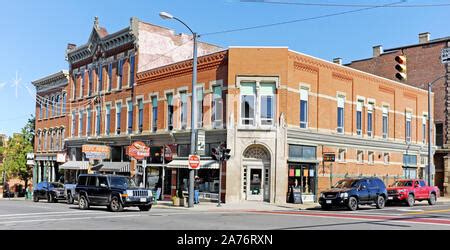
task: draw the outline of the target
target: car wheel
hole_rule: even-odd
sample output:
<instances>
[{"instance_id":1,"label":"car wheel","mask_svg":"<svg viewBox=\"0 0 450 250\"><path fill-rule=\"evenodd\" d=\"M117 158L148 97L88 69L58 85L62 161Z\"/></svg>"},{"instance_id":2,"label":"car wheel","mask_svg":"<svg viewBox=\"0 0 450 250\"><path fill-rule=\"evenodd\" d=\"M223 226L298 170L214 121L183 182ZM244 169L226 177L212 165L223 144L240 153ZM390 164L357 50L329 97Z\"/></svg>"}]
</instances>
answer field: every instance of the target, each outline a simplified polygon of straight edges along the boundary
<instances>
[{"instance_id":1,"label":"car wheel","mask_svg":"<svg viewBox=\"0 0 450 250\"><path fill-rule=\"evenodd\" d=\"M115 196L113 197L112 198L109 206L110 210L110 211L115 212L119 212L123 210L123 206L121 202L117 196Z\"/></svg>"},{"instance_id":2,"label":"car wheel","mask_svg":"<svg viewBox=\"0 0 450 250\"><path fill-rule=\"evenodd\" d=\"M72 193L68 193L67 196L67 203L69 204L73 204L74 202L73 196L70 194Z\"/></svg>"},{"instance_id":3,"label":"car wheel","mask_svg":"<svg viewBox=\"0 0 450 250\"><path fill-rule=\"evenodd\" d=\"M353 211L357 210L358 206L358 202L356 198L354 197L350 197L348 202L348 206L349 210Z\"/></svg>"},{"instance_id":4,"label":"car wheel","mask_svg":"<svg viewBox=\"0 0 450 250\"><path fill-rule=\"evenodd\" d=\"M83 195L84 196L80 196L79 203L79 207L81 210L85 210L89 208L89 203L86 197Z\"/></svg>"},{"instance_id":5,"label":"car wheel","mask_svg":"<svg viewBox=\"0 0 450 250\"><path fill-rule=\"evenodd\" d=\"M39 202L39 199L36 193L34 196L33 194L33 201L35 202Z\"/></svg>"},{"instance_id":6,"label":"car wheel","mask_svg":"<svg viewBox=\"0 0 450 250\"><path fill-rule=\"evenodd\" d=\"M54 202L54 198L53 194L49 193L51 194L48 194L48 198L47 199L48 203L53 203Z\"/></svg>"},{"instance_id":7,"label":"car wheel","mask_svg":"<svg viewBox=\"0 0 450 250\"><path fill-rule=\"evenodd\" d=\"M433 192L431 195L430 193L430 197L428 201L429 205L435 205L436 203L436 196Z\"/></svg>"},{"instance_id":8,"label":"car wheel","mask_svg":"<svg viewBox=\"0 0 450 250\"><path fill-rule=\"evenodd\" d=\"M381 209L385 207L385 198L382 196L378 196L377 198L376 207L379 209Z\"/></svg>"},{"instance_id":9,"label":"car wheel","mask_svg":"<svg viewBox=\"0 0 450 250\"><path fill-rule=\"evenodd\" d=\"M407 204L409 207L413 207L414 205L414 196L411 194L409 194L406 203L407 201Z\"/></svg>"},{"instance_id":10,"label":"car wheel","mask_svg":"<svg viewBox=\"0 0 450 250\"><path fill-rule=\"evenodd\" d=\"M151 209L151 205L146 205L142 206L138 206L140 211L149 211Z\"/></svg>"}]
</instances>

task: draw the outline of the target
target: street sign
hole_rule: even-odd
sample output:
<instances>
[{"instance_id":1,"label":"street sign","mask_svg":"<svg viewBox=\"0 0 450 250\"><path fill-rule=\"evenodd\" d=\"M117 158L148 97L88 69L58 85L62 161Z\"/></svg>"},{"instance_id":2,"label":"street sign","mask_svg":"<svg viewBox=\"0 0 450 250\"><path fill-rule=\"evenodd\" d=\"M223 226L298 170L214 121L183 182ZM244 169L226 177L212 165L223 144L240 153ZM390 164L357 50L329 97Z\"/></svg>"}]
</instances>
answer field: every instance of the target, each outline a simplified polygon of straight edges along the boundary
<instances>
[{"instance_id":1,"label":"street sign","mask_svg":"<svg viewBox=\"0 0 450 250\"><path fill-rule=\"evenodd\" d=\"M147 146L146 146L144 142L138 141L136 142L135 142L131 145L127 147L127 155L136 159L137 160L142 160L147 157L150 156L150 148Z\"/></svg>"},{"instance_id":2,"label":"street sign","mask_svg":"<svg viewBox=\"0 0 450 250\"><path fill-rule=\"evenodd\" d=\"M450 61L450 48L443 48L441 52L441 62L442 64L449 63Z\"/></svg>"},{"instance_id":3,"label":"street sign","mask_svg":"<svg viewBox=\"0 0 450 250\"><path fill-rule=\"evenodd\" d=\"M335 153L323 153L323 161L326 162L335 162Z\"/></svg>"},{"instance_id":4,"label":"street sign","mask_svg":"<svg viewBox=\"0 0 450 250\"><path fill-rule=\"evenodd\" d=\"M189 155L188 161L189 165L189 169L199 169L200 165L200 157L197 155Z\"/></svg>"},{"instance_id":5,"label":"street sign","mask_svg":"<svg viewBox=\"0 0 450 250\"><path fill-rule=\"evenodd\" d=\"M197 131L197 154L200 155L204 155L205 153L205 130L199 129Z\"/></svg>"},{"instance_id":6,"label":"street sign","mask_svg":"<svg viewBox=\"0 0 450 250\"><path fill-rule=\"evenodd\" d=\"M97 160L109 159L110 157L110 147L102 145L95 145L85 144L87 145L82 145L82 153L85 153L87 159L99 159Z\"/></svg>"}]
</instances>

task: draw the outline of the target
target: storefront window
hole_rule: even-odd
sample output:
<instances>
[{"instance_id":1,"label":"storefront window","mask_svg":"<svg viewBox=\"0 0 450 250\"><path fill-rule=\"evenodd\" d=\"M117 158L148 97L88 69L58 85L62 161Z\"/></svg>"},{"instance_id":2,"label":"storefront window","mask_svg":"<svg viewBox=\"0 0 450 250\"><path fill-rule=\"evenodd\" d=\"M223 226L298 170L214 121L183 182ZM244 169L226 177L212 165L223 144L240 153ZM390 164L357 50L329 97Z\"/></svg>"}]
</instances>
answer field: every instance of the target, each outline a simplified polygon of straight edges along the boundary
<instances>
[{"instance_id":1,"label":"storefront window","mask_svg":"<svg viewBox=\"0 0 450 250\"><path fill-rule=\"evenodd\" d=\"M289 145L289 157L292 158L299 158L309 160L316 159L316 147L311 146L293 145Z\"/></svg>"},{"instance_id":2,"label":"storefront window","mask_svg":"<svg viewBox=\"0 0 450 250\"><path fill-rule=\"evenodd\" d=\"M315 164L289 164L288 182L289 188L288 198L288 202L293 203L294 201L294 197L292 191L300 188L302 195L315 195Z\"/></svg>"}]
</instances>

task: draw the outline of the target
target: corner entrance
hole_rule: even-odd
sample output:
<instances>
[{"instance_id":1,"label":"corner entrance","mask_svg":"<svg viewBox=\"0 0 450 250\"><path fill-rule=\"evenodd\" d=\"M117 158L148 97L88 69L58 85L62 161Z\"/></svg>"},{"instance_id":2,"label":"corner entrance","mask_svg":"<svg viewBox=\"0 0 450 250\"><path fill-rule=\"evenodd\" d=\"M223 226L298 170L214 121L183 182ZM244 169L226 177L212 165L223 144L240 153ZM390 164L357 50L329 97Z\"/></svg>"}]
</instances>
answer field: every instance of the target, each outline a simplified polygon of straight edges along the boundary
<instances>
[{"instance_id":1,"label":"corner entrance","mask_svg":"<svg viewBox=\"0 0 450 250\"><path fill-rule=\"evenodd\" d=\"M243 199L253 201L270 201L270 153L262 146L258 145L256 146L251 146L245 151L243 155L242 182L242 194Z\"/></svg>"}]
</instances>

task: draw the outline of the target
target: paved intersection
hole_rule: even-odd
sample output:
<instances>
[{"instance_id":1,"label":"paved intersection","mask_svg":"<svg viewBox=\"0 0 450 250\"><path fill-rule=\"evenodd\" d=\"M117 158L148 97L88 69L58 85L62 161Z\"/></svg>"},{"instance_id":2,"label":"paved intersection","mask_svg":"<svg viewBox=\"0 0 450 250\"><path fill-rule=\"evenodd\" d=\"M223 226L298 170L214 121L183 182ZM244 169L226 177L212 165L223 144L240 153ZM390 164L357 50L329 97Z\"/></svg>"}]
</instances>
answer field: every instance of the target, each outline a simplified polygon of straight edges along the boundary
<instances>
[{"instance_id":1,"label":"paved intersection","mask_svg":"<svg viewBox=\"0 0 450 250\"><path fill-rule=\"evenodd\" d=\"M250 230L291 229L297 230L302 229L312 230L317 229L331 230L348 229L363 229L376 230L380 229L397 230L431 229L450 230L450 203L439 203L435 206L429 206L425 203L419 203L413 208L402 206L387 207L381 210L367 206L363 206L357 211L340 210L324 211L317 209L311 209L301 210L274 206L270 209L261 210L248 208L237 208L227 204L220 208L213 206L209 209L195 209L174 208L157 205L149 212L141 212L135 208L129 208L123 213L112 213L100 206L87 211L79 210L76 205L68 205L63 203L49 204L45 202L34 203L29 201L16 201L0 200L0 229L104 229L154 229L185 230L200 229L209 230L214 229L229 230L233 229Z\"/></svg>"}]
</instances>

